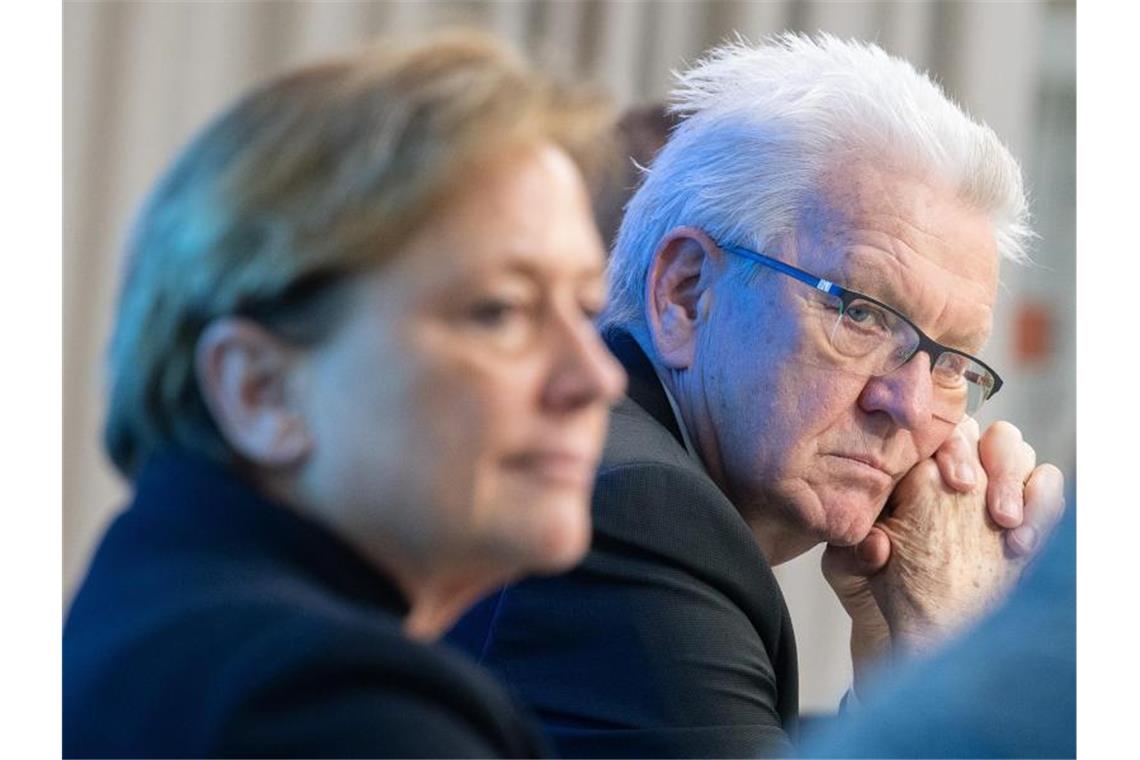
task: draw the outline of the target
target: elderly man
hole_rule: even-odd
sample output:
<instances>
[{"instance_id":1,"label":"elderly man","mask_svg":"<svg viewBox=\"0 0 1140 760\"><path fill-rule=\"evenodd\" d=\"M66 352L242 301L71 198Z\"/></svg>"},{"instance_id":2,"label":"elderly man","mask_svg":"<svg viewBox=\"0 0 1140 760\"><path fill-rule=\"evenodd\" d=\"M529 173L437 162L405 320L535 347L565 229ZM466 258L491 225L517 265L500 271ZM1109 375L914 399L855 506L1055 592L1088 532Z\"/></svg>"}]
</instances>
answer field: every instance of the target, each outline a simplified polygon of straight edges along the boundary
<instances>
[{"instance_id":1,"label":"elderly man","mask_svg":"<svg viewBox=\"0 0 1140 760\"><path fill-rule=\"evenodd\" d=\"M857 694L875 658L894 657L935 645L999 598L1063 507L1061 474L1052 466L1035 467L1033 451L1007 422L980 435L970 416L1002 386L997 373L977 357L991 331L1000 259L1023 260L1027 211L1018 166L991 130L970 121L930 80L872 45L786 36L757 47L735 44L719 48L683 76L673 99L683 118L627 209L610 264L611 304L601 320L608 344L630 373L628 396L616 410L594 493L595 541L588 559L571 574L509 585L474 610L451 637L494 670L531 705L564 755L736 755L788 751L797 712L795 644L788 613L770 568L826 541L825 572L852 619Z\"/></svg>"}]
</instances>

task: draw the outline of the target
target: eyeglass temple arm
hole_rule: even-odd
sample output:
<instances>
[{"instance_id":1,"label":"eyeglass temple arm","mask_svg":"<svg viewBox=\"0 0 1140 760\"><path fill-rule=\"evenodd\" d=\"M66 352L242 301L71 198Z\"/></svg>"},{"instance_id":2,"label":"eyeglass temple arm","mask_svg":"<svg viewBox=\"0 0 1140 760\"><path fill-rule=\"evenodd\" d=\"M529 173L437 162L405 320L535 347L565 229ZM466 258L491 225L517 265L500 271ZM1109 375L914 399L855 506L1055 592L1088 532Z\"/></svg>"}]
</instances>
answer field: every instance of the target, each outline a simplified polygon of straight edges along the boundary
<instances>
[{"instance_id":1,"label":"eyeglass temple arm","mask_svg":"<svg viewBox=\"0 0 1140 760\"><path fill-rule=\"evenodd\" d=\"M722 249L730 253L741 256L783 273L821 291L837 297L842 297L846 291L841 287L828 280L813 276L808 273L779 261L748 249L736 246L722 246Z\"/></svg>"}]
</instances>

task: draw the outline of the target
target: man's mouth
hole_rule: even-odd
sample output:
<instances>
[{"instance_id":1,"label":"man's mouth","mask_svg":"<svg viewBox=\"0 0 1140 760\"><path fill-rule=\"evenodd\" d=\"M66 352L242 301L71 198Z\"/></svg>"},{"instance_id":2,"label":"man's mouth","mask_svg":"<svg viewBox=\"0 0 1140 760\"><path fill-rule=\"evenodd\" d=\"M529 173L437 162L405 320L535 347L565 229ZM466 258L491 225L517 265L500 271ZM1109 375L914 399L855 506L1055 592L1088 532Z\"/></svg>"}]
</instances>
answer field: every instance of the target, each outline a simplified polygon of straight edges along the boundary
<instances>
[{"instance_id":1,"label":"man's mouth","mask_svg":"<svg viewBox=\"0 0 1140 760\"><path fill-rule=\"evenodd\" d=\"M889 478L894 479L895 475L889 468L884 461L872 455L855 453L835 453L830 456L856 462L870 469L876 470Z\"/></svg>"}]
</instances>

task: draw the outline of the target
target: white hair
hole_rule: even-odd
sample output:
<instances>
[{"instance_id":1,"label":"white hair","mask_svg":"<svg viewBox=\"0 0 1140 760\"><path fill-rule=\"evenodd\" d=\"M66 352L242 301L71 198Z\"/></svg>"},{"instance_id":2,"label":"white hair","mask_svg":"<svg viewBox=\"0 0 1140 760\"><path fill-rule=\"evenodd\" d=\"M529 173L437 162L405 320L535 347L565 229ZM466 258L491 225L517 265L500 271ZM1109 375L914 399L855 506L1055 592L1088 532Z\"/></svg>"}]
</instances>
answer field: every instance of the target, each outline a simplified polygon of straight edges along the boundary
<instances>
[{"instance_id":1,"label":"white hair","mask_svg":"<svg viewBox=\"0 0 1140 760\"><path fill-rule=\"evenodd\" d=\"M927 75L874 45L822 35L815 38L785 32L754 47L741 38L712 50L689 70L678 75L669 110L685 117L645 174L643 182L628 205L609 263L610 303L600 323L635 328L644 322L646 279L655 250L666 233L685 224L699 227L716 239L765 251L793 232L818 195L823 176L845 155L881 158L919 173L930 172L955 186L961 199L991 217L1001 257L1024 262L1030 237L1028 207L1019 166L991 128L971 120Z\"/></svg>"}]
</instances>

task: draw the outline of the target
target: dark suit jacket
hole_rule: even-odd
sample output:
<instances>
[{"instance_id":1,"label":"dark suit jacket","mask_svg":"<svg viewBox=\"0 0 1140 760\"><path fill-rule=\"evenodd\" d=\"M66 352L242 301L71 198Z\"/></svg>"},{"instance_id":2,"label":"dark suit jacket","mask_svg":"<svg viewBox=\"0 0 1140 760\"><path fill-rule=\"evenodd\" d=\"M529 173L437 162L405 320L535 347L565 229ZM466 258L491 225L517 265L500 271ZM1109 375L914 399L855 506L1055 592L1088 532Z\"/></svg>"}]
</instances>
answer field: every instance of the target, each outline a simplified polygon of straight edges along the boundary
<instances>
[{"instance_id":1,"label":"dark suit jacket","mask_svg":"<svg viewBox=\"0 0 1140 760\"><path fill-rule=\"evenodd\" d=\"M586 561L572 572L556 577L529 579L506 587L471 610L449 637L499 675L536 713L563 756L749 756L761 751L787 755L798 708L795 646L789 615L773 574L742 517L685 448L671 408L651 365L632 338L619 332L606 339L630 375L628 397L615 409L593 499L594 542Z\"/></svg>"},{"instance_id":2,"label":"dark suit jacket","mask_svg":"<svg viewBox=\"0 0 1140 760\"><path fill-rule=\"evenodd\" d=\"M409 641L400 631L407 604L393 585L336 536L280 505L267 502L236 477L209 463L169 454L153 458L139 478L134 504L108 530L69 612L63 635L63 752L67 756L534 756L543 750L504 694L478 669L455 653Z\"/></svg>"}]
</instances>

